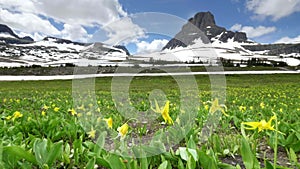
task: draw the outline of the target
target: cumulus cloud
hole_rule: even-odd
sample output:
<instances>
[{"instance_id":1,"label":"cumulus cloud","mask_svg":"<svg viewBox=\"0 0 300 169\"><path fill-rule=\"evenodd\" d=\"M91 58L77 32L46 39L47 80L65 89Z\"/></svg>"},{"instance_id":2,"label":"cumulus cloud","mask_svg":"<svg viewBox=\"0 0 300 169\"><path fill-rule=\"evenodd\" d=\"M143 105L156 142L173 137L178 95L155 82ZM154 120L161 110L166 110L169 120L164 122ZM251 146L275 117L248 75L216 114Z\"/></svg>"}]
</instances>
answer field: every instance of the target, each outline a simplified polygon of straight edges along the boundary
<instances>
[{"instance_id":1,"label":"cumulus cloud","mask_svg":"<svg viewBox=\"0 0 300 169\"><path fill-rule=\"evenodd\" d=\"M105 43L113 45L117 44L120 42L127 44L127 43L132 42L137 42L137 39L143 37L145 37L144 32L144 30L137 25L133 23L131 19L127 17L119 20L106 25L101 29L103 29L108 32L108 34L109 40L105 41Z\"/></svg>"},{"instance_id":2,"label":"cumulus cloud","mask_svg":"<svg viewBox=\"0 0 300 169\"><path fill-rule=\"evenodd\" d=\"M4 9L0 9L0 22L5 23L19 31L32 32L42 32L45 34L53 35L57 35L61 33L47 20L45 20L41 18L36 15L29 13L14 13Z\"/></svg>"},{"instance_id":3,"label":"cumulus cloud","mask_svg":"<svg viewBox=\"0 0 300 169\"><path fill-rule=\"evenodd\" d=\"M271 17L273 21L276 21L284 17L291 15L292 13L299 12L300 10L300 0L253 0L247 0L246 4L246 8L250 11L251 11L255 14L254 18L264 19L267 17Z\"/></svg>"},{"instance_id":4,"label":"cumulus cloud","mask_svg":"<svg viewBox=\"0 0 300 169\"><path fill-rule=\"evenodd\" d=\"M262 36L276 31L276 27L270 27L260 26L256 27L248 26L243 26L240 24L237 24L233 25L230 29L230 30L235 31L244 32L248 34L246 35L250 38L253 38Z\"/></svg>"},{"instance_id":5,"label":"cumulus cloud","mask_svg":"<svg viewBox=\"0 0 300 169\"><path fill-rule=\"evenodd\" d=\"M60 32L62 33L62 37L66 39L73 39L71 40L86 42L87 40L87 39L91 38L91 34L90 36L85 29L81 26L80 25L76 25L64 24L64 29Z\"/></svg>"},{"instance_id":6,"label":"cumulus cloud","mask_svg":"<svg viewBox=\"0 0 300 169\"><path fill-rule=\"evenodd\" d=\"M48 1L26 0L0 0L1 11L0 16L0 21L5 24L7 24L13 28L20 31L24 31L24 33L33 34L37 33L42 34L62 37L74 40L87 41L90 37L84 27L105 27L109 38L113 38L109 41L115 41L115 39L123 37L125 33L129 36L144 36L143 30L131 21L125 20L117 26L111 26L111 29L104 26L116 22L122 17L126 17L127 13L123 9L118 0L91 0L87 1L55 0ZM63 26L63 30L58 30L53 24L49 22L50 17L55 22ZM129 29L126 33L124 29Z\"/></svg>"},{"instance_id":7,"label":"cumulus cloud","mask_svg":"<svg viewBox=\"0 0 300 169\"><path fill-rule=\"evenodd\" d=\"M287 37L283 37L280 39L274 42L275 43L300 43L300 35L298 36L293 38Z\"/></svg>"},{"instance_id":8,"label":"cumulus cloud","mask_svg":"<svg viewBox=\"0 0 300 169\"><path fill-rule=\"evenodd\" d=\"M137 46L137 52L138 54L142 54L154 52L159 51L168 43L168 40L164 39L156 39L151 42L150 43L145 41L142 41L136 44Z\"/></svg>"}]
</instances>

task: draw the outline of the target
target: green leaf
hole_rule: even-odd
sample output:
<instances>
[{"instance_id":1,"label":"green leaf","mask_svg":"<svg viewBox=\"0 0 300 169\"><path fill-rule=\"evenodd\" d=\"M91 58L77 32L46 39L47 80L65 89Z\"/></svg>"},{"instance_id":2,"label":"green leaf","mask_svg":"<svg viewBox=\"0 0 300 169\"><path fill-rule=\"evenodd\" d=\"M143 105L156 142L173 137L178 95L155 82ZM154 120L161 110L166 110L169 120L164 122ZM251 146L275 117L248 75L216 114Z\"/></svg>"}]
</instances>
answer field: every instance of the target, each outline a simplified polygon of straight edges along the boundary
<instances>
[{"instance_id":1,"label":"green leaf","mask_svg":"<svg viewBox=\"0 0 300 169\"><path fill-rule=\"evenodd\" d=\"M180 155L181 159L186 160L184 161L188 161L188 152L186 151L186 147L179 147L176 153L178 155Z\"/></svg>"},{"instance_id":2,"label":"green leaf","mask_svg":"<svg viewBox=\"0 0 300 169\"><path fill-rule=\"evenodd\" d=\"M103 149L105 143L105 139L107 135L107 134L106 130L105 132L102 132L99 136L96 143L99 147L101 149Z\"/></svg>"},{"instance_id":3,"label":"green leaf","mask_svg":"<svg viewBox=\"0 0 300 169\"><path fill-rule=\"evenodd\" d=\"M195 160L192 160L194 159L189 156L191 155L189 155L187 163L187 168L190 169L195 169L196 168L196 164Z\"/></svg>"},{"instance_id":4,"label":"green leaf","mask_svg":"<svg viewBox=\"0 0 300 169\"><path fill-rule=\"evenodd\" d=\"M289 153L290 159L293 163L297 164L297 156L293 149L291 147Z\"/></svg>"},{"instance_id":5,"label":"green leaf","mask_svg":"<svg viewBox=\"0 0 300 169\"><path fill-rule=\"evenodd\" d=\"M168 161L165 161L159 165L158 169L167 169L168 165Z\"/></svg>"},{"instance_id":6,"label":"green leaf","mask_svg":"<svg viewBox=\"0 0 300 169\"><path fill-rule=\"evenodd\" d=\"M111 154L107 159L108 163L109 162L111 169L121 169L126 168L126 167L123 162L122 162L120 157L114 154Z\"/></svg>"},{"instance_id":7,"label":"green leaf","mask_svg":"<svg viewBox=\"0 0 300 169\"><path fill-rule=\"evenodd\" d=\"M198 161L198 155L196 150L194 149L192 149L188 148L187 150L192 156L195 161Z\"/></svg>"},{"instance_id":8,"label":"green leaf","mask_svg":"<svg viewBox=\"0 0 300 169\"><path fill-rule=\"evenodd\" d=\"M62 155L63 147L63 141L61 141L59 142L54 144L51 148L49 152L47 157L46 162L48 165L49 166L51 167L55 160Z\"/></svg>"},{"instance_id":9,"label":"green leaf","mask_svg":"<svg viewBox=\"0 0 300 169\"><path fill-rule=\"evenodd\" d=\"M86 166L86 169L94 169L95 163L95 158L91 158L93 159L90 159Z\"/></svg>"},{"instance_id":10,"label":"green leaf","mask_svg":"<svg viewBox=\"0 0 300 169\"><path fill-rule=\"evenodd\" d=\"M191 135L189 140L187 144L187 147L192 149L196 149L197 147L196 148L196 143L194 142L193 135Z\"/></svg>"},{"instance_id":11,"label":"green leaf","mask_svg":"<svg viewBox=\"0 0 300 169\"><path fill-rule=\"evenodd\" d=\"M143 158L141 158L141 169L148 169L148 164L149 166L147 158L145 157Z\"/></svg>"},{"instance_id":12,"label":"green leaf","mask_svg":"<svg viewBox=\"0 0 300 169\"><path fill-rule=\"evenodd\" d=\"M199 158L201 165L203 168L204 169L217 169L217 164L215 160L211 157L207 155L204 151L199 151L198 154L199 154Z\"/></svg>"},{"instance_id":13,"label":"green leaf","mask_svg":"<svg viewBox=\"0 0 300 169\"><path fill-rule=\"evenodd\" d=\"M185 169L184 165L181 159L178 159L178 167L177 165L178 169Z\"/></svg>"},{"instance_id":14,"label":"green leaf","mask_svg":"<svg viewBox=\"0 0 300 169\"><path fill-rule=\"evenodd\" d=\"M110 164L108 163L109 162L104 159L99 157L100 158L96 158L96 164L100 164L98 165L108 168L110 168Z\"/></svg>"},{"instance_id":15,"label":"green leaf","mask_svg":"<svg viewBox=\"0 0 300 169\"><path fill-rule=\"evenodd\" d=\"M251 169L255 168L256 169L260 168L260 166L257 159L253 153L247 140L243 137L242 136L241 142L242 140L241 145L241 153L244 165L245 165L246 169Z\"/></svg>"},{"instance_id":16,"label":"green leaf","mask_svg":"<svg viewBox=\"0 0 300 169\"><path fill-rule=\"evenodd\" d=\"M44 166L42 165L46 164L46 159L48 154L47 149L47 140L44 139L44 140L37 139L34 143L33 148L34 154L35 152L35 157L40 166Z\"/></svg>"},{"instance_id":17,"label":"green leaf","mask_svg":"<svg viewBox=\"0 0 300 169\"><path fill-rule=\"evenodd\" d=\"M273 165L267 160L265 162L265 169L274 169Z\"/></svg>"},{"instance_id":18,"label":"green leaf","mask_svg":"<svg viewBox=\"0 0 300 169\"><path fill-rule=\"evenodd\" d=\"M227 169L235 169L237 168L229 164L223 163L219 163L218 166L218 168Z\"/></svg>"},{"instance_id":19,"label":"green leaf","mask_svg":"<svg viewBox=\"0 0 300 169\"><path fill-rule=\"evenodd\" d=\"M7 147L3 147L3 154L5 154L13 156L17 158L17 157L21 159L25 159L27 161L32 163L33 164L37 165L37 162L33 154L30 153L26 151L22 148L17 146L9 146Z\"/></svg>"}]
</instances>

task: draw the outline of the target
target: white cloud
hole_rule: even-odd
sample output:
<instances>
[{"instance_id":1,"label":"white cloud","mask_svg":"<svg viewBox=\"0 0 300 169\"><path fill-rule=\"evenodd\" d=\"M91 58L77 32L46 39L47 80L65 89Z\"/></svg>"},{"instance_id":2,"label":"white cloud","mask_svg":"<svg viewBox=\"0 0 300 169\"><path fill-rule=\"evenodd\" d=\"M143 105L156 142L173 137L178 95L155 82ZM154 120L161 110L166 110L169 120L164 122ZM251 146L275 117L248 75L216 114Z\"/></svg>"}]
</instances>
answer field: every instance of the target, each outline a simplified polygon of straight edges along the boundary
<instances>
[{"instance_id":1,"label":"white cloud","mask_svg":"<svg viewBox=\"0 0 300 169\"><path fill-rule=\"evenodd\" d=\"M80 25L76 25L64 24L64 29L60 32L62 33L62 37L66 39L71 39L76 41L87 42L88 39L91 38L91 34L90 36L85 29L81 26Z\"/></svg>"},{"instance_id":2,"label":"white cloud","mask_svg":"<svg viewBox=\"0 0 300 169\"><path fill-rule=\"evenodd\" d=\"M101 28L104 30L108 32L108 34L109 40L105 41L105 43L113 45L118 44L121 42L126 44L130 42L137 42L137 39L143 37L145 37L145 33L144 30L137 25L133 23L131 19L127 17L126 17L111 23Z\"/></svg>"},{"instance_id":3,"label":"white cloud","mask_svg":"<svg viewBox=\"0 0 300 169\"><path fill-rule=\"evenodd\" d=\"M273 21L277 21L277 20L290 15L293 13L298 12L300 11L300 0L247 0L246 4L246 8L250 11L251 11L255 14L254 18L264 19L267 17L271 17Z\"/></svg>"},{"instance_id":4,"label":"white cloud","mask_svg":"<svg viewBox=\"0 0 300 169\"><path fill-rule=\"evenodd\" d=\"M36 15L29 13L14 13L4 9L0 9L0 22L5 23L17 30L26 32L30 33L35 32L43 32L44 34L51 35L57 35L61 33L47 20L44 20Z\"/></svg>"},{"instance_id":5,"label":"white cloud","mask_svg":"<svg viewBox=\"0 0 300 169\"><path fill-rule=\"evenodd\" d=\"M162 39L157 39L153 40L151 43L144 41L139 42L135 45L137 45L137 52L138 54L142 54L154 52L159 51L168 43L168 40L164 39L160 40Z\"/></svg>"},{"instance_id":6,"label":"white cloud","mask_svg":"<svg viewBox=\"0 0 300 169\"><path fill-rule=\"evenodd\" d=\"M103 25L115 20L116 20L121 16L126 16L127 14L122 8L118 1L119 0L96 0L82 1L78 0L74 1L60 0L51 0L49 1L41 1L38 3L36 3L36 7L40 13L53 18L62 22L70 24L78 23L82 25L89 25L98 24Z\"/></svg>"},{"instance_id":7,"label":"white cloud","mask_svg":"<svg viewBox=\"0 0 300 169\"><path fill-rule=\"evenodd\" d=\"M86 41L89 36L83 26L87 27L105 27L107 31L108 37L111 38L108 42L114 41L118 38L123 38L125 33L128 36L144 36L144 31L137 25L131 21L125 20L118 24L114 23L122 17L126 17L127 13L123 9L118 0L96 0L82 1L78 0L74 1L62 0L49 0L44 1L32 0L0 0L1 11L0 16L0 20L1 22L10 26L15 29L25 33L32 34L36 33L67 38L74 40ZM49 21L50 17L57 23L64 25L64 29L62 31L58 31ZM110 26L110 28L104 26L113 23L120 26Z\"/></svg>"},{"instance_id":8,"label":"white cloud","mask_svg":"<svg viewBox=\"0 0 300 169\"><path fill-rule=\"evenodd\" d=\"M39 33L36 32L31 34L23 32L18 32L18 36L21 37L29 36L35 40L38 41L43 40L41 39L45 38L45 35L43 35Z\"/></svg>"},{"instance_id":9,"label":"white cloud","mask_svg":"<svg viewBox=\"0 0 300 169\"><path fill-rule=\"evenodd\" d=\"M283 37L280 39L274 42L275 43L300 43L300 35L298 36L293 38L287 37Z\"/></svg>"},{"instance_id":10,"label":"white cloud","mask_svg":"<svg viewBox=\"0 0 300 169\"><path fill-rule=\"evenodd\" d=\"M248 26L243 26L240 24L237 24L233 25L230 29L230 30L235 31L244 32L248 34L246 35L250 38L253 38L262 36L276 31L276 27L270 27L260 26L256 27Z\"/></svg>"}]
</instances>

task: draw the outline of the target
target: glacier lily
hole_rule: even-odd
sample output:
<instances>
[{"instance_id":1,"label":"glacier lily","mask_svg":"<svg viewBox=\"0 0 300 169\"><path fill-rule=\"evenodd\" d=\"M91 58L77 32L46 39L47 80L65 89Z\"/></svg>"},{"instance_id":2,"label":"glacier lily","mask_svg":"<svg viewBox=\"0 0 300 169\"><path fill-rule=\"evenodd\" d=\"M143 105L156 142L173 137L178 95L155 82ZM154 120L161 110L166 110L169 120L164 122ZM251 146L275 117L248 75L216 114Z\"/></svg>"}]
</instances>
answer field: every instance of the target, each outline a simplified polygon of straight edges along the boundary
<instances>
[{"instance_id":1,"label":"glacier lily","mask_svg":"<svg viewBox=\"0 0 300 169\"><path fill-rule=\"evenodd\" d=\"M220 111L226 116L230 116L224 111L227 111L227 107L223 104L219 104L219 102L217 98L215 100L211 102L211 106L209 110L210 113L213 114L218 111Z\"/></svg>"},{"instance_id":2,"label":"glacier lily","mask_svg":"<svg viewBox=\"0 0 300 169\"><path fill-rule=\"evenodd\" d=\"M111 117L106 119L105 118L102 120L106 121L108 128L110 128L111 129L113 125L113 121Z\"/></svg>"},{"instance_id":3,"label":"glacier lily","mask_svg":"<svg viewBox=\"0 0 300 169\"><path fill-rule=\"evenodd\" d=\"M155 99L155 103L156 107L155 109L152 108L153 111L157 113L161 113L162 116L166 123L171 124L173 124L173 121L169 114L169 106L170 102L171 101L167 100L165 106L162 108L159 107L157 102Z\"/></svg>"}]
</instances>

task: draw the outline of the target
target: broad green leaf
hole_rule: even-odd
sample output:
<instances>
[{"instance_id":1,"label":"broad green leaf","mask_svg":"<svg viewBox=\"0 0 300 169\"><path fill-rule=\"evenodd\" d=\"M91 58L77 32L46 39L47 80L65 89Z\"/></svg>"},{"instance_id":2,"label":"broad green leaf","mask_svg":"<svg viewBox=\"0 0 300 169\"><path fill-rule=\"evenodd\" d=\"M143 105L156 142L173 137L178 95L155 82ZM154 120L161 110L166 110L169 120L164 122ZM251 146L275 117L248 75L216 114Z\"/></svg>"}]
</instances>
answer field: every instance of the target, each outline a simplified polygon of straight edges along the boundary
<instances>
[{"instance_id":1,"label":"broad green leaf","mask_svg":"<svg viewBox=\"0 0 300 169\"><path fill-rule=\"evenodd\" d=\"M46 162L49 165L47 166L52 166L52 165L56 159L62 155L63 149L63 141L61 141L59 142L54 144L51 148L49 152L47 157Z\"/></svg>"},{"instance_id":2,"label":"broad green leaf","mask_svg":"<svg viewBox=\"0 0 300 169\"><path fill-rule=\"evenodd\" d=\"M195 161L198 161L198 155L196 150L194 149L187 148L189 149L187 149L188 151L192 156Z\"/></svg>"},{"instance_id":3,"label":"broad green leaf","mask_svg":"<svg viewBox=\"0 0 300 169\"><path fill-rule=\"evenodd\" d=\"M191 149L196 149L197 148L192 135L191 135L187 144L187 147Z\"/></svg>"},{"instance_id":4,"label":"broad green leaf","mask_svg":"<svg viewBox=\"0 0 300 169\"><path fill-rule=\"evenodd\" d=\"M168 161L165 161L159 165L158 169L167 169L168 165Z\"/></svg>"},{"instance_id":5,"label":"broad green leaf","mask_svg":"<svg viewBox=\"0 0 300 169\"><path fill-rule=\"evenodd\" d=\"M121 161L121 157L117 156L119 155L111 154L106 160L109 162L111 169L121 169L126 168L125 163L124 165L123 161Z\"/></svg>"},{"instance_id":6,"label":"broad green leaf","mask_svg":"<svg viewBox=\"0 0 300 169\"><path fill-rule=\"evenodd\" d=\"M243 137L242 136L241 142L242 140L241 145L241 155L243 160L244 166L245 164L246 169L251 169L255 168L256 169L260 168L260 166L257 159L254 154L253 154L249 144L247 140Z\"/></svg>"},{"instance_id":7,"label":"broad green leaf","mask_svg":"<svg viewBox=\"0 0 300 169\"><path fill-rule=\"evenodd\" d=\"M109 162L102 158L96 158L96 164L97 164L104 167L109 168L110 168L110 166Z\"/></svg>"},{"instance_id":8,"label":"broad green leaf","mask_svg":"<svg viewBox=\"0 0 300 169\"><path fill-rule=\"evenodd\" d=\"M235 169L237 168L229 164L223 163L219 163L218 166L218 168L227 169Z\"/></svg>"},{"instance_id":9,"label":"broad green leaf","mask_svg":"<svg viewBox=\"0 0 300 169\"><path fill-rule=\"evenodd\" d=\"M289 155L292 162L296 164L297 162L297 156L293 149L291 148L290 147Z\"/></svg>"},{"instance_id":10,"label":"broad green leaf","mask_svg":"<svg viewBox=\"0 0 300 169\"><path fill-rule=\"evenodd\" d=\"M103 149L105 143L105 139L107 135L107 134L106 130L105 132L101 132L101 133L98 138L96 144L100 147L98 148Z\"/></svg>"},{"instance_id":11,"label":"broad green leaf","mask_svg":"<svg viewBox=\"0 0 300 169\"><path fill-rule=\"evenodd\" d=\"M35 157L40 166L44 166L42 165L46 164L46 159L48 154L47 149L47 140L43 139L44 140L37 139L34 143L33 148L34 154L35 152Z\"/></svg>"},{"instance_id":12,"label":"broad green leaf","mask_svg":"<svg viewBox=\"0 0 300 169\"><path fill-rule=\"evenodd\" d=\"M201 165L203 168L204 169L217 169L217 164L215 160L211 157L207 155L204 151L199 151L198 154L199 154L199 158Z\"/></svg>"},{"instance_id":13,"label":"broad green leaf","mask_svg":"<svg viewBox=\"0 0 300 169\"><path fill-rule=\"evenodd\" d=\"M26 151L22 148L17 146L10 146L6 147L3 147L3 155L8 154L17 158L17 157L21 159L25 159L27 161L32 163L36 165L37 163L36 159L35 159L34 155L33 155L30 153Z\"/></svg>"},{"instance_id":14,"label":"broad green leaf","mask_svg":"<svg viewBox=\"0 0 300 169\"><path fill-rule=\"evenodd\" d=\"M90 159L86 166L86 169L94 169L95 163L95 158L91 158L93 159Z\"/></svg>"},{"instance_id":15,"label":"broad green leaf","mask_svg":"<svg viewBox=\"0 0 300 169\"><path fill-rule=\"evenodd\" d=\"M178 167L177 165L178 169L185 169L184 165L181 159L178 159Z\"/></svg>"},{"instance_id":16,"label":"broad green leaf","mask_svg":"<svg viewBox=\"0 0 300 169\"><path fill-rule=\"evenodd\" d=\"M186 162L188 159L188 152L186 151L186 147L179 147L176 153L178 155L180 155L181 159L185 160Z\"/></svg>"},{"instance_id":17,"label":"broad green leaf","mask_svg":"<svg viewBox=\"0 0 300 169\"><path fill-rule=\"evenodd\" d=\"M149 166L148 162L147 157L143 157L145 158L141 158L140 162L141 160L141 169L148 169L148 164Z\"/></svg>"}]
</instances>

